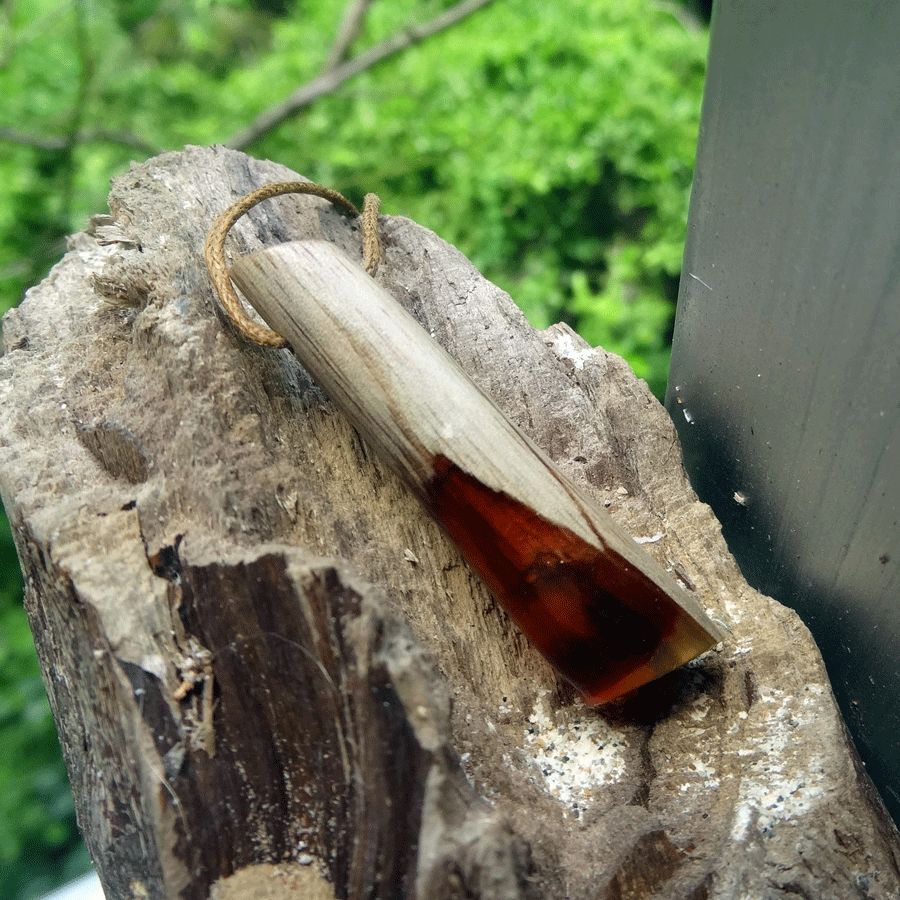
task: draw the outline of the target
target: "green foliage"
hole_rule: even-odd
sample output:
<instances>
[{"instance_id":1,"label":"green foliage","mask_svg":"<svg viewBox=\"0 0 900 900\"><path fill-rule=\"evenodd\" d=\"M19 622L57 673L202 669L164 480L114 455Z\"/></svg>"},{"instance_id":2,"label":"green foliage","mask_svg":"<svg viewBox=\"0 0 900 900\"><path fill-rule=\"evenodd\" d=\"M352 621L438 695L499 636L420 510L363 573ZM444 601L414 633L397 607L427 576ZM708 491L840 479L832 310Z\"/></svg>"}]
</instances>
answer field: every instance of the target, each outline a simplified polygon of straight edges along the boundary
<instances>
[{"instance_id":1,"label":"green foliage","mask_svg":"<svg viewBox=\"0 0 900 900\"><path fill-rule=\"evenodd\" d=\"M428 45L417 47L378 71L369 73L259 144L261 154L284 160L313 178L362 190L375 183L387 209L400 211L429 226L462 249L493 280L508 290L538 327L564 317L594 341L621 349L662 394L667 371L666 352L681 258L705 61L705 34L686 30L671 14L640 0L618 0L614 3L524 1L490 8L462 28L442 36L440 65ZM614 337L637 318L635 304L652 313L661 330L660 340L624 342ZM401 24L386 5L371 19L369 40L378 40ZM237 70L227 83L230 90L242 94L248 73ZM275 30L278 36L299 26L285 21ZM573 285L589 285L574 304Z\"/></svg>"},{"instance_id":2,"label":"green foliage","mask_svg":"<svg viewBox=\"0 0 900 900\"><path fill-rule=\"evenodd\" d=\"M458 246L488 277L510 292L538 328L565 319L591 342L623 355L660 396L664 392L708 37L678 6L647 0L498 0L461 24L364 73L247 148L359 199L368 189L380 192L385 213L410 215ZM225 141L318 72L347 0L19 0L0 11L0 122L26 136L1 135L0 176L8 189L0 198L0 311L17 302L64 250L64 236L104 209L108 178L159 149ZM0 826L0 895L13 898L30 879L32 892L84 865L85 856L66 856L77 843L72 807L21 604L15 558L6 531L0 539ZM383 0L372 5L354 54L453 5L451 0Z\"/></svg>"},{"instance_id":3,"label":"green foliage","mask_svg":"<svg viewBox=\"0 0 900 900\"><path fill-rule=\"evenodd\" d=\"M388 211L409 214L457 245L491 278L509 291L537 326L563 317L598 343L609 344L634 315L637 296L669 310L669 319L653 314L668 333L680 264L706 49L706 32L685 27L670 9L641 0L562 0L553 4L524 0L496 3L464 23L362 75L250 148L252 153L280 160L309 176L359 194L377 187ZM48 0L29 0L12 8L19 19L10 64L0 71L0 94L9 98L7 116L33 133L63 135L76 119L87 132L101 128L133 135L149 148L221 141L245 126L251 117L318 72L326 42L342 12L343 0L325 0L279 20L246 2L132 0L53 7ZM48 260L61 252L61 236L103 205L105 176L124 167L134 150L95 141L50 150L16 147L0 168L10 178L12 203L0 205L0 277L5 271L6 306L45 270ZM374 4L359 45L369 45L449 5L396 0ZM644 359L639 342L625 356L661 393L666 373L666 356L650 346ZM582 271L596 303L572 293ZM63 40L44 37L49 24Z\"/></svg>"}]
</instances>

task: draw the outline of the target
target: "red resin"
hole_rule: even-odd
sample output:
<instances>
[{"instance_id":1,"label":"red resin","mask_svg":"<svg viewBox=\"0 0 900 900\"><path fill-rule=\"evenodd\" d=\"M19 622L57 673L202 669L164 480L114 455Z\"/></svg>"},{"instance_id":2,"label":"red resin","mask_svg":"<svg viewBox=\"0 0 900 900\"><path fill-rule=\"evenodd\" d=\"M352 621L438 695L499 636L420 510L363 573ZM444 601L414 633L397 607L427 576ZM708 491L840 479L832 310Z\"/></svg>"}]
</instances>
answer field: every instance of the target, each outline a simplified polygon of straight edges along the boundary
<instances>
[{"instance_id":1,"label":"red resin","mask_svg":"<svg viewBox=\"0 0 900 900\"><path fill-rule=\"evenodd\" d=\"M567 529L551 523L520 502L479 482L445 457L435 458L435 475L425 486L429 509L505 609L548 661L579 690L586 702L592 705L612 700L674 668L666 647L689 615L656 584L615 552L595 548Z\"/></svg>"}]
</instances>

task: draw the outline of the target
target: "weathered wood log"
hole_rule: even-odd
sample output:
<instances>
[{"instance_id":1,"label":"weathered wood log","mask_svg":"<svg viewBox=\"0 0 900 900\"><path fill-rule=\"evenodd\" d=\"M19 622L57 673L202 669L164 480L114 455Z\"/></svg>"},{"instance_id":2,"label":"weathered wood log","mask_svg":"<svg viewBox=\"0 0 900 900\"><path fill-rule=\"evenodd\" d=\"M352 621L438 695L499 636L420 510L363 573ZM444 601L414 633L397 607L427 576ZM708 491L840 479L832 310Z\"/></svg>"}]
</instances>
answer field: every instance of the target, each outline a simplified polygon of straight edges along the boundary
<instances>
[{"instance_id":1,"label":"weathered wood log","mask_svg":"<svg viewBox=\"0 0 900 900\"><path fill-rule=\"evenodd\" d=\"M749 589L726 551L716 521L689 489L669 418L621 360L586 346L565 326L535 333L503 292L486 282L458 252L407 219L383 218L386 256L377 277L524 432L694 594L728 632L718 649L613 705L588 710L521 636L398 479L380 463L287 351L260 350L237 336L217 311L200 253L208 224L235 196L293 173L233 152L193 148L136 166L113 184L109 216L73 238L67 256L4 322L0 383L0 485L26 576L26 599L87 842L109 898L229 897L270 889L271 896L549 898L893 897L900 891L900 843L849 744L815 646L796 615ZM237 253L297 238L325 239L359 259L356 226L318 199L286 198L261 206L235 227Z\"/></svg>"}]
</instances>

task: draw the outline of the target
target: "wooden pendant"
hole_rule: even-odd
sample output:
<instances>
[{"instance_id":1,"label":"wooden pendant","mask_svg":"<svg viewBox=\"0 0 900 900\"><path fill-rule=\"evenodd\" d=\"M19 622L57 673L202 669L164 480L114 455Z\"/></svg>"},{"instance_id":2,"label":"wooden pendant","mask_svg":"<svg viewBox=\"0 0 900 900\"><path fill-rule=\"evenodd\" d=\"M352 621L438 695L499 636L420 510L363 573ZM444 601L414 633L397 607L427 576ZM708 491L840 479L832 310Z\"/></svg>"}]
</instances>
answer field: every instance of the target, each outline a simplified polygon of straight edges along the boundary
<instances>
[{"instance_id":1,"label":"wooden pendant","mask_svg":"<svg viewBox=\"0 0 900 900\"><path fill-rule=\"evenodd\" d=\"M722 636L697 603L594 501L568 479L534 443L518 430L431 337L388 293L332 243L299 240L252 253L237 260L230 276L269 326L287 340L297 357L369 443L409 485L514 620L551 664L593 705L609 701L672 670L712 648Z\"/></svg>"}]
</instances>

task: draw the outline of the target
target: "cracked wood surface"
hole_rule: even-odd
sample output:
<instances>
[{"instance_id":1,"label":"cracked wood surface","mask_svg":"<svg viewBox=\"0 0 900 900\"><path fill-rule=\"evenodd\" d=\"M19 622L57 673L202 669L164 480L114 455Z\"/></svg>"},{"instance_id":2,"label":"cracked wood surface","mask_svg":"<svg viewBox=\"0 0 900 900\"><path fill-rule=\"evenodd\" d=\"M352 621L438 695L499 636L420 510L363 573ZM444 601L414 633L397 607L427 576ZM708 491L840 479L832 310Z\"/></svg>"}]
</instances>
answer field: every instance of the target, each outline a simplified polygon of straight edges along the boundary
<instances>
[{"instance_id":1,"label":"cracked wood surface","mask_svg":"<svg viewBox=\"0 0 900 900\"><path fill-rule=\"evenodd\" d=\"M615 705L587 710L514 629L443 536L286 351L261 351L235 334L216 308L200 256L207 226L235 197L269 181L297 177L284 168L223 149L190 148L137 165L114 182L108 216L71 240L69 253L4 321L0 382L0 485L25 573L27 604L86 839L109 898L227 897L244 878L264 881L272 896L547 898L884 898L900 896L897 835L855 759L814 644L797 616L748 588L726 550L716 521L689 489L672 427L664 411L621 360L586 346L565 326L534 332L507 296L484 280L457 251L408 219L383 218L386 257L377 278L523 430L687 587L729 635L714 652ZM296 237L325 238L359 259L356 227L318 199L287 198L265 204L239 223L229 247L244 252Z\"/></svg>"}]
</instances>

